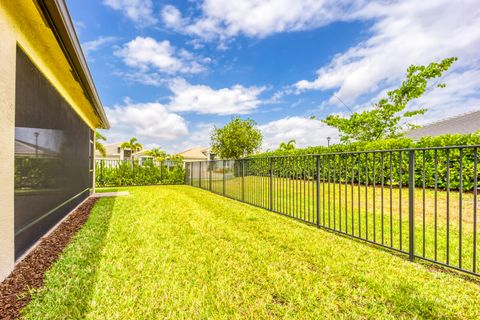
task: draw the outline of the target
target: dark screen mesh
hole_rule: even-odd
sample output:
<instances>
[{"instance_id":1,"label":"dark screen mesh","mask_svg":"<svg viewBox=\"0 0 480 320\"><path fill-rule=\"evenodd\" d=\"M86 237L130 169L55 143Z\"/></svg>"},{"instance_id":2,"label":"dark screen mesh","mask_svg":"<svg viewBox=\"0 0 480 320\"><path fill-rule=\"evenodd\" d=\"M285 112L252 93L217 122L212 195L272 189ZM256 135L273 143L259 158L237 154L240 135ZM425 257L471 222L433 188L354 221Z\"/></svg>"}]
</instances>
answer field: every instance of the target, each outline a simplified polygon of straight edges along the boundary
<instances>
[{"instance_id":1,"label":"dark screen mesh","mask_svg":"<svg viewBox=\"0 0 480 320\"><path fill-rule=\"evenodd\" d=\"M79 203L87 197L92 183L89 163L90 129L32 63L21 49L17 48L16 79L15 142L15 253L17 258Z\"/></svg>"}]
</instances>

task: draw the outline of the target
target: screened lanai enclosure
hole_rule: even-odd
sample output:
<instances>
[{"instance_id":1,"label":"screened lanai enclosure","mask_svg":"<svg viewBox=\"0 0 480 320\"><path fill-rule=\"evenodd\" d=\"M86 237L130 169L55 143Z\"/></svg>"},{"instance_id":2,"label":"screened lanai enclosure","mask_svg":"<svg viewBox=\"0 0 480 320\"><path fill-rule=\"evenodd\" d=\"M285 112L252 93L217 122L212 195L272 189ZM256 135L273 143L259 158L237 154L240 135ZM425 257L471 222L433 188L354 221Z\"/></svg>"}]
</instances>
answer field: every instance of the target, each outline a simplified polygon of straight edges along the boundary
<instances>
[{"instance_id":1,"label":"screened lanai enclosure","mask_svg":"<svg viewBox=\"0 0 480 320\"><path fill-rule=\"evenodd\" d=\"M93 132L51 84L47 80L21 49L17 48L16 98L15 127L15 253L16 259L21 255L46 232L77 205L89 196L93 181Z\"/></svg>"}]
</instances>

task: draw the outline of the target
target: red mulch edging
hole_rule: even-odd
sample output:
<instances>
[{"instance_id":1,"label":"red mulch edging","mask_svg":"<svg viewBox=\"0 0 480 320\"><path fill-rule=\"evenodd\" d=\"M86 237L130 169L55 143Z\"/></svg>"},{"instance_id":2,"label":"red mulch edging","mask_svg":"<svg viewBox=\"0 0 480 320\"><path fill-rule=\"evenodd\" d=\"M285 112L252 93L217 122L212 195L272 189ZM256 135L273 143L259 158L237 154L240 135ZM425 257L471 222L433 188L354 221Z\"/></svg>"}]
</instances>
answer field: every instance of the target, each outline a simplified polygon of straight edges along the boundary
<instances>
[{"instance_id":1,"label":"red mulch edging","mask_svg":"<svg viewBox=\"0 0 480 320\"><path fill-rule=\"evenodd\" d=\"M36 289L43 286L44 274L57 259L69 242L72 237L83 225L87 221L90 211L97 200L96 198L91 198L86 201L78 208L54 230L47 236L41 239L39 244L21 261L17 264L12 272L0 285L0 319L17 319L22 308L27 305L31 298L28 290L32 288Z\"/></svg>"}]
</instances>

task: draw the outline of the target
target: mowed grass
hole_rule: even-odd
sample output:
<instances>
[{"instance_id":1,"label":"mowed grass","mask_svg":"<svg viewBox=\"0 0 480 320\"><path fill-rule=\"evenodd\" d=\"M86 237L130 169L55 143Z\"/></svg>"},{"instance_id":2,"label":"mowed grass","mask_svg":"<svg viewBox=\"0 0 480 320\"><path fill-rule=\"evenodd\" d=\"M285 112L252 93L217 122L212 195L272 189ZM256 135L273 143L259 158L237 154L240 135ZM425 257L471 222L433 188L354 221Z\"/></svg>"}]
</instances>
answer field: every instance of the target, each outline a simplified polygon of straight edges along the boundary
<instances>
[{"instance_id":1,"label":"mowed grass","mask_svg":"<svg viewBox=\"0 0 480 320\"><path fill-rule=\"evenodd\" d=\"M34 293L33 299L23 311L24 319L261 319L275 318L292 319L359 318L381 319L442 318L475 319L480 318L480 285L457 274L439 271L422 264L412 263L404 258L355 240L317 229L291 219L189 186L128 187L131 196L99 199L87 223L46 275L45 287Z\"/></svg>"},{"instance_id":2,"label":"mowed grass","mask_svg":"<svg viewBox=\"0 0 480 320\"><path fill-rule=\"evenodd\" d=\"M409 188L391 187L386 182L383 188L377 183L375 187L371 185L360 185L353 183L320 181L319 224L326 227L365 239L402 251L408 251L409 241ZM475 216L474 197L472 192L465 192L460 196L459 191L450 191L447 198L447 191L441 190L415 188L415 217L415 255L431 259L470 271L478 272L480 264L480 226L474 227ZM316 181L299 179L273 178L272 185L273 189L272 204L273 210L316 224L316 216L317 192ZM243 180L243 194L245 202L269 209L269 176L246 176ZM242 199L242 178L230 176L225 181L225 195L237 199ZM211 190L223 195L223 177L213 175ZM209 181L202 181L202 188L210 189ZM480 208L480 202L477 198L477 216ZM194 180L194 185L199 186L198 180Z\"/></svg>"}]
</instances>

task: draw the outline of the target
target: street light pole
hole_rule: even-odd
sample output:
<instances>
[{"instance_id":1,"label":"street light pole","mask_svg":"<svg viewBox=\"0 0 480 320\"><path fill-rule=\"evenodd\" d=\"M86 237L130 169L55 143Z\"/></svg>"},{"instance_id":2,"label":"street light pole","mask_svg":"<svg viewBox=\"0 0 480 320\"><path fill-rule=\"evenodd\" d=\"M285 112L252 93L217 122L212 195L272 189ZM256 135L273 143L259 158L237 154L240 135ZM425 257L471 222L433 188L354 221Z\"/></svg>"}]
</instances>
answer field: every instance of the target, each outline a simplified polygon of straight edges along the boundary
<instances>
[{"instance_id":1,"label":"street light pole","mask_svg":"<svg viewBox=\"0 0 480 320\"><path fill-rule=\"evenodd\" d=\"M331 137L327 137L327 147L331 146L330 145L330 143Z\"/></svg>"},{"instance_id":2,"label":"street light pole","mask_svg":"<svg viewBox=\"0 0 480 320\"><path fill-rule=\"evenodd\" d=\"M39 132L34 132L35 138L35 155L38 159L38 140Z\"/></svg>"}]
</instances>

